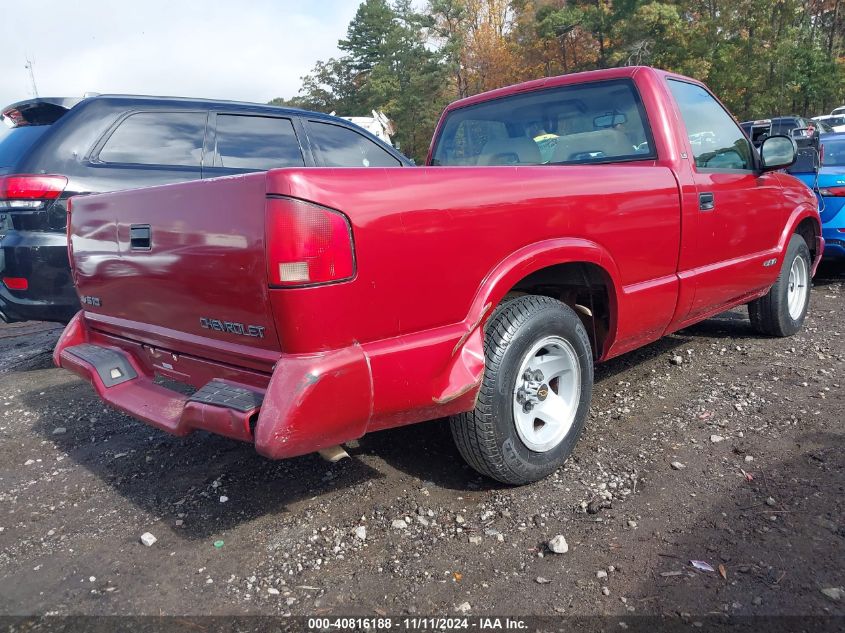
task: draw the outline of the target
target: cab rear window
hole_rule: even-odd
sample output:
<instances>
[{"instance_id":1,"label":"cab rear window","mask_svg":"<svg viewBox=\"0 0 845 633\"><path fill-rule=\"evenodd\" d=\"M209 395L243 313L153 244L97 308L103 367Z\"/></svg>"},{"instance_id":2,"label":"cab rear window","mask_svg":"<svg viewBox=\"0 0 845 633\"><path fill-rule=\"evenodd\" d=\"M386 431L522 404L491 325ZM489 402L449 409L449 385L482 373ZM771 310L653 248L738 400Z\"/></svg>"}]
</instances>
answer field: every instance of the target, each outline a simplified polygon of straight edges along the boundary
<instances>
[{"instance_id":1,"label":"cab rear window","mask_svg":"<svg viewBox=\"0 0 845 633\"><path fill-rule=\"evenodd\" d=\"M446 166L465 165L508 165L585 164L646 159L656 157L653 144L642 104L632 82L628 80L614 80L566 86L513 95L455 110L450 113L442 127L433 156L433 164Z\"/></svg>"}]
</instances>

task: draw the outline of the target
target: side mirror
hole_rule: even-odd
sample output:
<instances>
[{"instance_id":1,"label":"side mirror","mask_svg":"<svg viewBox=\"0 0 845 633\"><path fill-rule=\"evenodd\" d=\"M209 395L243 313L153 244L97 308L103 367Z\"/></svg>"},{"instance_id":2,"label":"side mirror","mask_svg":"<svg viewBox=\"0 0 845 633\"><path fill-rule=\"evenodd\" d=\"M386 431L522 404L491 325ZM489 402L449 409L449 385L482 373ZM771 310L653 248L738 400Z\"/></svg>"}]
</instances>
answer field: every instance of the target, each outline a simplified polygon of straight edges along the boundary
<instances>
[{"instance_id":1,"label":"side mirror","mask_svg":"<svg viewBox=\"0 0 845 633\"><path fill-rule=\"evenodd\" d=\"M802 127L790 130L790 137L797 139L801 139L812 138L816 129L812 127Z\"/></svg>"},{"instance_id":2,"label":"side mirror","mask_svg":"<svg viewBox=\"0 0 845 633\"><path fill-rule=\"evenodd\" d=\"M794 140L786 136L780 135L776 135L765 138L760 147L760 153L763 171L768 171L778 169L783 169L793 164L797 157L797 147Z\"/></svg>"}]
</instances>

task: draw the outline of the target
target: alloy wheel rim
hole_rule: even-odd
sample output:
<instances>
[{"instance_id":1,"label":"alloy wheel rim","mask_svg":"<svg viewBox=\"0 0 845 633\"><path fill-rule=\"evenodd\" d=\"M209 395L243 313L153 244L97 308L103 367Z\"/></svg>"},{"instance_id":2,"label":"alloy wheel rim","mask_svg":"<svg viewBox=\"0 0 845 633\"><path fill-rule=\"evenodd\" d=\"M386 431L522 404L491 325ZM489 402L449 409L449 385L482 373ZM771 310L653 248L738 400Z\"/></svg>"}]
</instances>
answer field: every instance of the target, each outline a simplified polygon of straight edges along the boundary
<instances>
[{"instance_id":1,"label":"alloy wheel rim","mask_svg":"<svg viewBox=\"0 0 845 633\"><path fill-rule=\"evenodd\" d=\"M809 288L809 277L807 264L803 258L799 256L794 259L790 269L788 284L787 298L788 310L790 317L794 320L798 320L802 315L804 309Z\"/></svg>"},{"instance_id":2,"label":"alloy wheel rim","mask_svg":"<svg viewBox=\"0 0 845 633\"><path fill-rule=\"evenodd\" d=\"M581 388L581 371L577 353L571 343L560 337L550 335L535 343L523 357L513 392L513 415L518 436L528 449L535 452L547 452L558 446L572 429L580 400Z\"/></svg>"}]
</instances>

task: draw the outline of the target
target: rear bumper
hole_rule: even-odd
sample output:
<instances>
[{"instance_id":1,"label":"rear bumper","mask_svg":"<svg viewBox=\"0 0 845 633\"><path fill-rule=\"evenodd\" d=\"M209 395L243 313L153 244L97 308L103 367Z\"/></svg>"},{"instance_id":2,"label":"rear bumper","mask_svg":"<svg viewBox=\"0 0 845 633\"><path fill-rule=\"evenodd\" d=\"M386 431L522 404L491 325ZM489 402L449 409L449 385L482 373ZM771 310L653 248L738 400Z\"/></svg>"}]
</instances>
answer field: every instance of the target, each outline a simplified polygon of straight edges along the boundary
<instances>
[{"instance_id":1,"label":"rear bumper","mask_svg":"<svg viewBox=\"0 0 845 633\"><path fill-rule=\"evenodd\" d=\"M0 277L26 278L30 287L25 291L11 291L0 282L0 319L9 322L32 320L55 321L67 323L81 307L71 279L67 253L67 243L65 233L9 231L0 241Z\"/></svg>"},{"instance_id":2,"label":"rear bumper","mask_svg":"<svg viewBox=\"0 0 845 633\"><path fill-rule=\"evenodd\" d=\"M157 383L155 374L141 356L129 346L116 345L87 326L81 311L67 326L54 351L54 362L90 382L101 399L115 408L173 435L184 436L195 430L202 430L244 441L254 442L257 452L271 459L287 458L308 453L360 437L365 433L372 406L372 386L369 365L360 347L312 355L282 355L263 387L256 386L255 372L244 372L244 380L239 382L231 367L218 366L214 373L214 362L195 359L205 365L203 374L228 376L210 380L191 396L181 394Z\"/></svg>"}]
</instances>

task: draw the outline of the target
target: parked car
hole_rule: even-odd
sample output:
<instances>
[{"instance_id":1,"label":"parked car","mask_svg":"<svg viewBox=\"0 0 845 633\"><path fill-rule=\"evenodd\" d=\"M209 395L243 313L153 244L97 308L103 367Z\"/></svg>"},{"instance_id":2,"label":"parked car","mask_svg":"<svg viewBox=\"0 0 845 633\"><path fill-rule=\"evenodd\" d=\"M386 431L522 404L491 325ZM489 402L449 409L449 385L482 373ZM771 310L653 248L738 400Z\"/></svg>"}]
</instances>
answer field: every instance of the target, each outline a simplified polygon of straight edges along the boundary
<instances>
[{"instance_id":1,"label":"parked car","mask_svg":"<svg viewBox=\"0 0 845 633\"><path fill-rule=\"evenodd\" d=\"M831 116L838 116L845 115L845 105L835 108L831 111Z\"/></svg>"},{"instance_id":2,"label":"parked car","mask_svg":"<svg viewBox=\"0 0 845 633\"><path fill-rule=\"evenodd\" d=\"M73 195L203 179L278 167L329 166L403 166L411 163L396 150L346 120L322 114L255 104L180 98L102 95L86 99L35 99L14 104L3 110L0 128L0 318L8 322L33 319L66 322L80 309L67 261L66 202Z\"/></svg>"},{"instance_id":3,"label":"parked car","mask_svg":"<svg viewBox=\"0 0 845 633\"><path fill-rule=\"evenodd\" d=\"M817 173L812 170L796 175L809 187L815 191L819 201L820 216L822 221L822 231L826 244L824 256L828 259L841 261L845 260L845 133L822 136L822 163Z\"/></svg>"},{"instance_id":4,"label":"parked car","mask_svg":"<svg viewBox=\"0 0 845 633\"><path fill-rule=\"evenodd\" d=\"M795 159L795 142L787 136L769 136L758 153L725 108L699 81L649 68L625 67L543 79L466 98L447 107L437 126L426 167L414 169L293 169L73 199L69 229L74 275L84 308L66 328L55 349L54 362L86 378L105 402L177 436L200 429L251 442L264 457L285 458L338 446L372 431L448 416L460 454L479 472L504 482L522 484L549 475L568 457L586 422L593 386L593 363L617 356L732 307L747 304L754 329L772 337L797 333L807 313L811 278L824 248L815 196L801 182L780 171ZM182 384L191 396L157 383L156 376Z\"/></svg>"},{"instance_id":5,"label":"parked car","mask_svg":"<svg viewBox=\"0 0 845 633\"><path fill-rule=\"evenodd\" d=\"M819 141L822 131L821 126L811 120L796 116L783 116L744 122L740 124L743 130L758 148L764 139L774 135L784 135L789 136L795 140L798 152L796 162L787 169L790 173L794 171L802 174L818 162Z\"/></svg>"},{"instance_id":6,"label":"parked car","mask_svg":"<svg viewBox=\"0 0 845 633\"><path fill-rule=\"evenodd\" d=\"M780 116L743 122L739 125L757 147L766 138L773 135L792 135L800 146L811 144L813 138L817 139L819 134L818 129L812 120L797 116Z\"/></svg>"},{"instance_id":7,"label":"parked car","mask_svg":"<svg viewBox=\"0 0 845 633\"><path fill-rule=\"evenodd\" d=\"M822 126L822 133L841 133L845 132L845 114L840 115L826 115L814 117L812 120Z\"/></svg>"}]
</instances>

